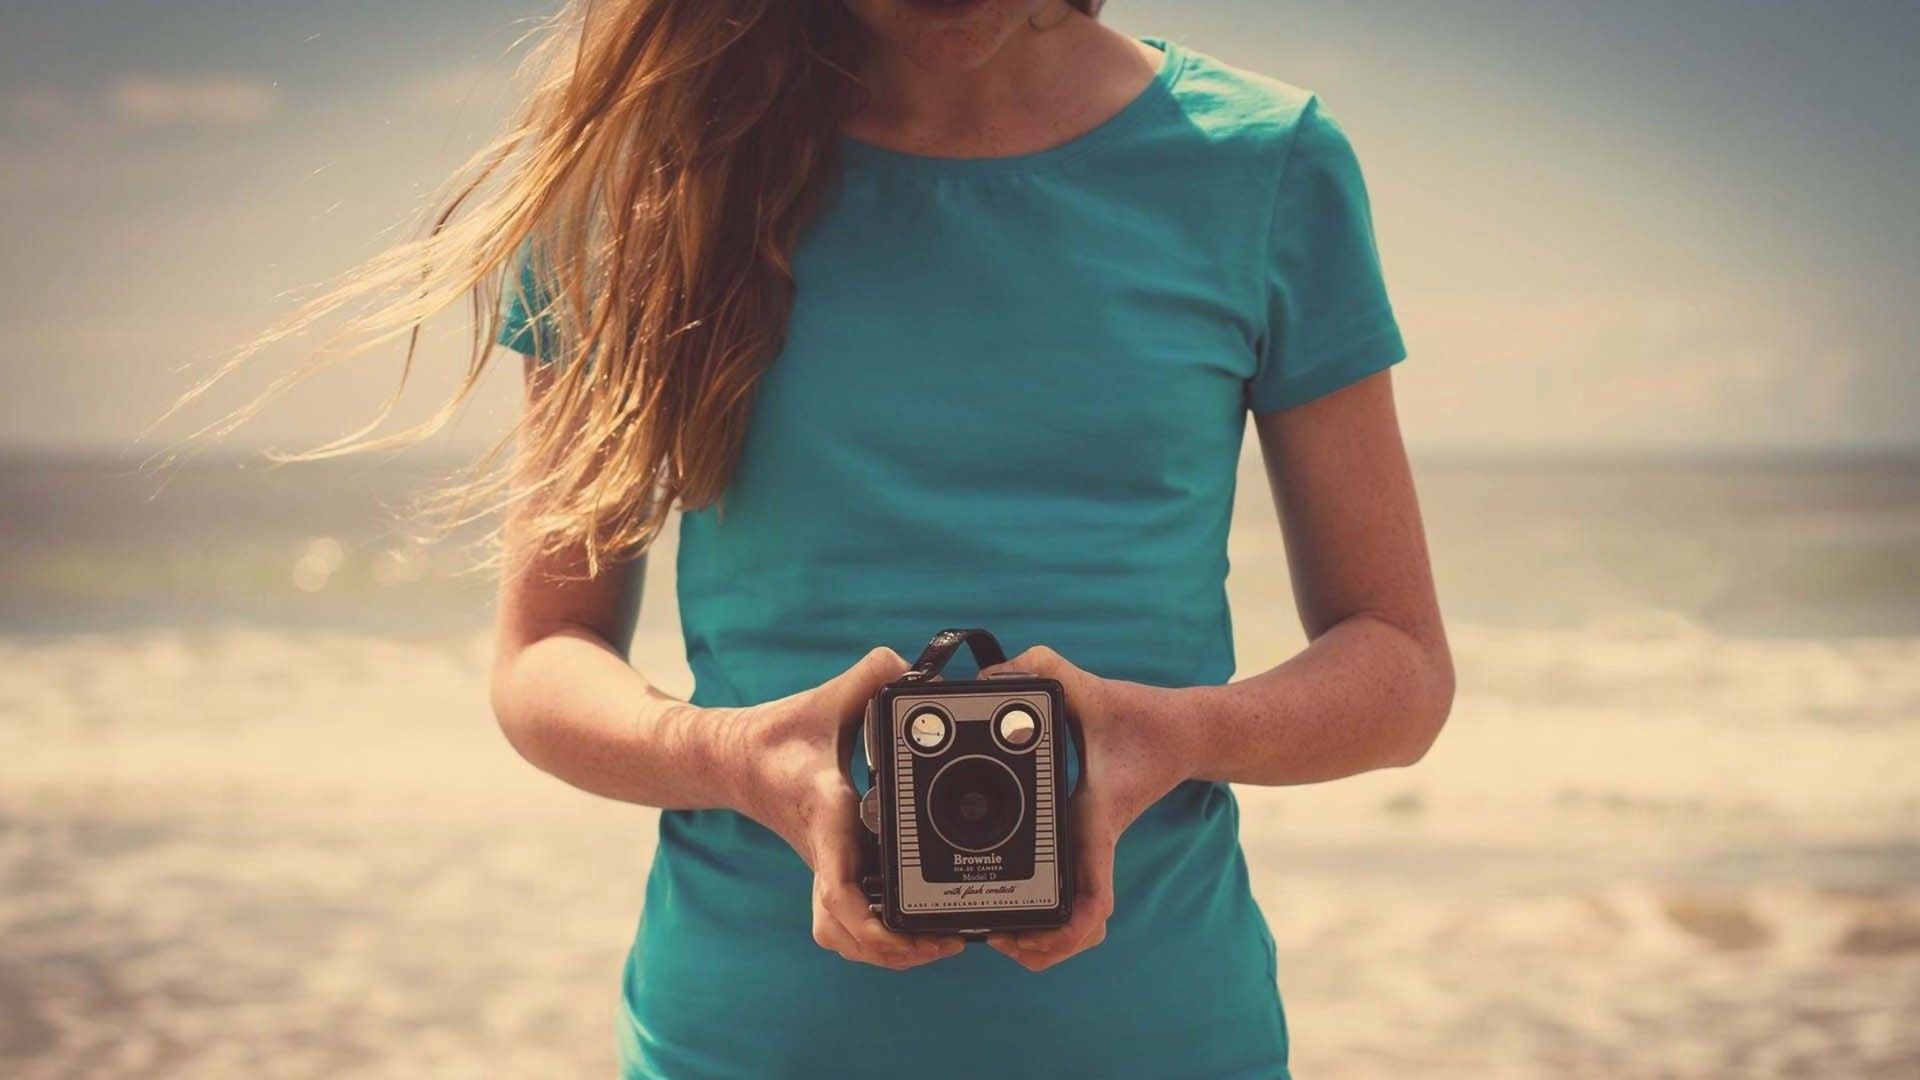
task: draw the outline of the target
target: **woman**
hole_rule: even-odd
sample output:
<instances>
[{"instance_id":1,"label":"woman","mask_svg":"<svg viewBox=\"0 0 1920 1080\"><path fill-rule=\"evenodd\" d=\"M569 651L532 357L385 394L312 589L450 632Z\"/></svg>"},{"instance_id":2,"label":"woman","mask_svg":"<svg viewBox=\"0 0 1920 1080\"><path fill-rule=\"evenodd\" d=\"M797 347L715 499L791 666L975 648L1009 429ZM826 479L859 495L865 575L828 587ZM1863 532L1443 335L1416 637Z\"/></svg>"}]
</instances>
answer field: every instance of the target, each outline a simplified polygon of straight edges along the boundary
<instances>
[{"instance_id":1,"label":"woman","mask_svg":"<svg viewBox=\"0 0 1920 1080\"><path fill-rule=\"evenodd\" d=\"M525 114L424 241L375 266L359 285L413 283L361 329L402 330L468 287L489 305L500 268L511 287L497 340L528 355L492 696L505 735L530 762L589 792L664 809L644 909L625 973L620 1055L628 1075L678 1077L1049 1075L1156 1078L1285 1076L1288 1045L1271 938L1250 892L1228 784L1306 784L1420 760L1448 714L1453 678L1386 370L1406 355L1383 287L1360 170L1340 127L1314 95L1160 39L1131 39L1095 21L1097 4L1042 0L633 0L577 6ZM856 805L835 755L838 734L931 632L947 625L984 625L1019 652L1006 666L1059 678L1085 729L1088 781L1074 797L1079 901L1068 925L976 943L886 931L856 884ZM1236 682L1224 578L1235 465L1249 412L1258 427L1310 646L1282 664ZM687 702L662 693L625 660L648 546L672 505L683 507L677 596L695 688Z\"/></svg>"}]
</instances>

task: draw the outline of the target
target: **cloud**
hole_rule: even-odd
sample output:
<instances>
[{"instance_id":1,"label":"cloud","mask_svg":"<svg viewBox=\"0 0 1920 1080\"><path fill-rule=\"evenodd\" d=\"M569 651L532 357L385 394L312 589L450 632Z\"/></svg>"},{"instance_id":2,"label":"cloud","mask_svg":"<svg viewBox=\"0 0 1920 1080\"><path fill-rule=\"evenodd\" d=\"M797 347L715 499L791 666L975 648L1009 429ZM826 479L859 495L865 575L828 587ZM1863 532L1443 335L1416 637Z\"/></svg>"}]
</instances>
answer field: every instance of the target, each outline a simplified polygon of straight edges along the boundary
<instances>
[{"instance_id":1,"label":"cloud","mask_svg":"<svg viewBox=\"0 0 1920 1080\"><path fill-rule=\"evenodd\" d=\"M118 78L107 88L106 101L109 112L121 122L144 127L241 127L263 122L278 109L280 98L278 87L258 78L213 72L204 73L162 76L134 74Z\"/></svg>"},{"instance_id":2,"label":"cloud","mask_svg":"<svg viewBox=\"0 0 1920 1080\"><path fill-rule=\"evenodd\" d=\"M478 65L469 65L418 75L403 82L398 89L397 99L408 108L430 111L459 110L470 106L489 107L497 106L506 98L507 82L502 72Z\"/></svg>"}]
</instances>

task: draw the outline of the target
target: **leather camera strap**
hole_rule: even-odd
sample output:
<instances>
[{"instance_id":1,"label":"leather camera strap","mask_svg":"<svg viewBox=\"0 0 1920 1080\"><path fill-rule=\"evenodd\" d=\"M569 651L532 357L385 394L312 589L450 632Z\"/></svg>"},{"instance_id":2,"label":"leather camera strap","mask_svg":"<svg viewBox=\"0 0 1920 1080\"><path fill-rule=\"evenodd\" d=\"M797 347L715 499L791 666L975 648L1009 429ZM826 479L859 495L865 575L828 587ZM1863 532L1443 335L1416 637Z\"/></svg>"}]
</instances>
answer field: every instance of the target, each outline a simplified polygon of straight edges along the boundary
<instances>
[{"instance_id":1,"label":"leather camera strap","mask_svg":"<svg viewBox=\"0 0 1920 1080\"><path fill-rule=\"evenodd\" d=\"M982 628L948 628L935 634L908 671L901 676L899 681L925 681L936 677L963 643L969 647L978 667L983 668L1005 662L1006 656L994 635Z\"/></svg>"}]
</instances>

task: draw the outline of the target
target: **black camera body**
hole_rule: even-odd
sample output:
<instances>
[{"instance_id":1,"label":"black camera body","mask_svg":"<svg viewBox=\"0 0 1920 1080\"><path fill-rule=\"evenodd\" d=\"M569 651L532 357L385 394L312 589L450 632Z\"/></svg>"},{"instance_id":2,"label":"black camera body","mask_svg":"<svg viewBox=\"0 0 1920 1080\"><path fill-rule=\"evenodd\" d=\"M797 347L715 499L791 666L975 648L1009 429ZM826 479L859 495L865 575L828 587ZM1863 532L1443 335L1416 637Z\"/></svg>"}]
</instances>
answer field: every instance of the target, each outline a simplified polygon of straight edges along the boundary
<instances>
[{"instance_id":1,"label":"black camera body","mask_svg":"<svg viewBox=\"0 0 1920 1080\"><path fill-rule=\"evenodd\" d=\"M1060 682L1028 673L1007 672L972 680L946 681L937 678L947 659L965 642L982 668L1005 661L996 639L983 629L947 629L935 635L908 673L879 690L867 706L862 739L874 783L863 801L862 817L873 837L866 883L870 901L886 926L896 931L957 933L973 936L995 931L1059 926L1071 917L1074 867L1066 803L1068 772L1063 734L1079 744L1078 728L1068 714Z\"/></svg>"}]
</instances>

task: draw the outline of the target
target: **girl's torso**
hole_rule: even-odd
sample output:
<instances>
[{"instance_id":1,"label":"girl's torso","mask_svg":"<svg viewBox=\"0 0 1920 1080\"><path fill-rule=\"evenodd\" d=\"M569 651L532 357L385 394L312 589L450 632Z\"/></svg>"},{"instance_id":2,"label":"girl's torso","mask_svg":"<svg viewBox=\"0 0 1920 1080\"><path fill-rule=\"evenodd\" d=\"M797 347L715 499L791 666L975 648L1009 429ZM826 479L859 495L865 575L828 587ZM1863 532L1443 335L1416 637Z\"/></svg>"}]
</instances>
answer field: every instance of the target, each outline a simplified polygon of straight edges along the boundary
<instances>
[{"instance_id":1,"label":"girl's torso","mask_svg":"<svg viewBox=\"0 0 1920 1080\"><path fill-rule=\"evenodd\" d=\"M1281 170L1312 95L1150 38L1168 53L1157 79L1115 118L1065 146L1020 157L964 160L913 157L850 141L836 195L796 251L797 296L784 347L757 389L748 437L723 505L684 515L677 568L680 612L698 705L751 705L819 684L880 643L910 656L941 626L987 626L1011 652L1043 642L1097 675L1169 686L1222 683L1234 673L1225 545L1248 406L1280 392L1262 389L1262 344L1273 332L1272 229ZM1186 782L1127 831L1117 851L1117 906L1105 944L1037 976L983 946L905 974L850 963L816 946L809 931L809 871L771 832L729 811L667 812L627 975L623 1055L632 1076L1285 1076L1286 1038L1270 936L1248 888L1232 794L1224 784Z\"/></svg>"}]
</instances>

